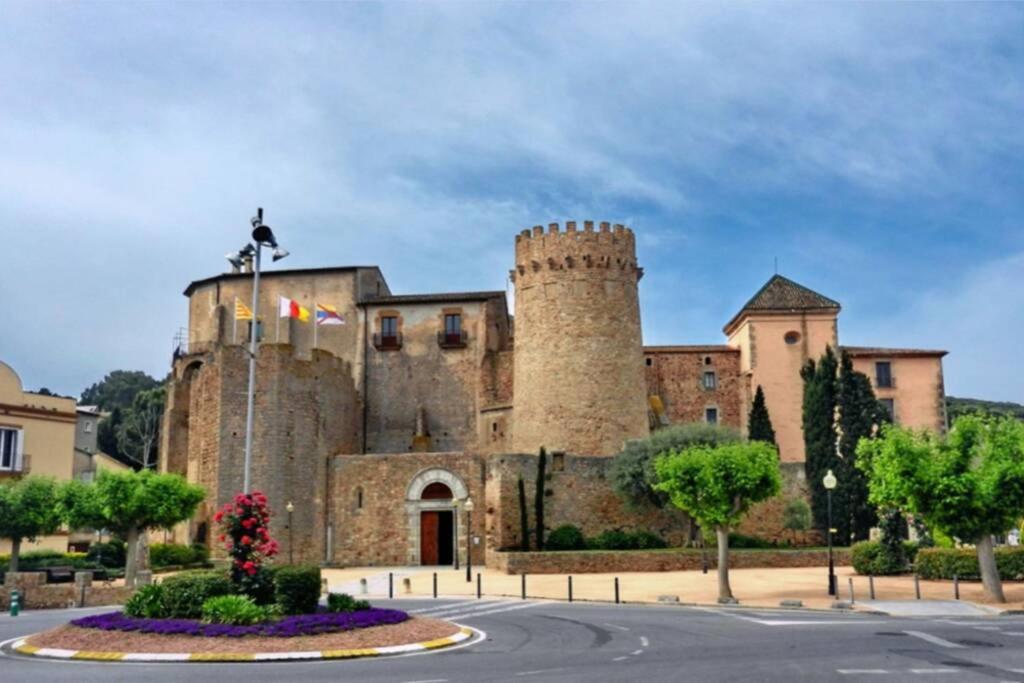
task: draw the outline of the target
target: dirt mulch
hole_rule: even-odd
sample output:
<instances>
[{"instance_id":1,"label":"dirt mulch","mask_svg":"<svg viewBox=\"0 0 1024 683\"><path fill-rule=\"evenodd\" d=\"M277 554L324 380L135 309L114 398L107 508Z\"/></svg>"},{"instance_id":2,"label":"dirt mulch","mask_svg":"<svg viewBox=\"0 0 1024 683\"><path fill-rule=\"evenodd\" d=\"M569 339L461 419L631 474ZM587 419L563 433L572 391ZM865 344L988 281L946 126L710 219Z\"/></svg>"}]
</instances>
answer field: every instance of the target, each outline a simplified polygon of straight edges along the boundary
<instances>
[{"instance_id":1,"label":"dirt mulch","mask_svg":"<svg viewBox=\"0 0 1024 683\"><path fill-rule=\"evenodd\" d=\"M459 627L449 622L428 618L414 617L399 624L377 626L350 631L312 636L282 637L247 636L238 638L148 634L135 632L109 631L65 625L31 637L26 644L30 646L102 652L145 653L243 653L309 651L355 649L408 644L448 637L458 632Z\"/></svg>"}]
</instances>

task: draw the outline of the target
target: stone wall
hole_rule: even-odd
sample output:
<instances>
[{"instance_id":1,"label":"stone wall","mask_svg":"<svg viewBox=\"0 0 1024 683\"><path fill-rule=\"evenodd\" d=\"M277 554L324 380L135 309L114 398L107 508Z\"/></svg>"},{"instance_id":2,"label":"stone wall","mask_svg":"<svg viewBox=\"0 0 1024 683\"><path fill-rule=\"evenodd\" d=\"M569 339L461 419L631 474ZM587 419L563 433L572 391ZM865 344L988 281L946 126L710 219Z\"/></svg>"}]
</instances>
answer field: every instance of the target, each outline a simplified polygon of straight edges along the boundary
<instances>
[{"instance_id":1,"label":"stone wall","mask_svg":"<svg viewBox=\"0 0 1024 683\"><path fill-rule=\"evenodd\" d=\"M665 416L671 424L704 422L706 408L717 408L719 424L742 429L746 418L741 407L741 378L739 372L739 350L719 346L665 346L667 347L644 347L646 381L648 394L660 397L665 409ZM704 377L705 372L715 372L715 388L710 389L705 386Z\"/></svg>"},{"instance_id":2,"label":"stone wall","mask_svg":"<svg viewBox=\"0 0 1024 683\"><path fill-rule=\"evenodd\" d=\"M78 572L75 583L46 584L46 572L6 573L4 585L0 589L0 610L7 610L10 605L10 592L15 589L19 591L21 609L49 609L75 607L90 607L123 604L133 593L132 587L93 585L89 577L77 578L89 572Z\"/></svg>"},{"instance_id":3,"label":"stone wall","mask_svg":"<svg viewBox=\"0 0 1024 683\"><path fill-rule=\"evenodd\" d=\"M803 499L809 503L810 499L809 487L806 479L804 463L782 462L780 466L782 481L780 495L758 504L753 507L736 530L739 533L774 541L788 541L796 545L820 545L822 541L820 532L816 530L805 532L792 532L783 528L784 510L787 503L794 499Z\"/></svg>"},{"instance_id":4,"label":"stone wall","mask_svg":"<svg viewBox=\"0 0 1024 683\"><path fill-rule=\"evenodd\" d=\"M349 365L327 351L313 350L309 360L296 358L289 344L262 344L258 353L252 464L252 487L267 494L274 515L270 532L282 544L282 553L288 555L289 542L294 543L293 557L297 561L317 562L324 560L327 476L327 458L335 453L357 451L360 444L361 408ZM209 494L191 524L190 539L210 543L215 557L223 551L212 542L211 515L243 488L243 478L248 362L247 353L241 346L224 346L210 352L179 358L170 390L175 400L167 409L164 423L177 423L179 431L161 457L167 471L177 471L205 488ZM291 531L284 510L289 500L295 505ZM186 435L181 433L181 424L188 424ZM205 527L206 539L200 538Z\"/></svg>"},{"instance_id":5,"label":"stone wall","mask_svg":"<svg viewBox=\"0 0 1024 683\"><path fill-rule=\"evenodd\" d=\"M688 517L680 511L635 510L626 505L612 489L606 475L612 459L566 455L548 455L547 478L545 489L545 528L549 531L565 524L576 525L589 537L607 530L647 530L658 534L674 545L681 545L690 538L691 525ZM487 461L487 494L488 508L487 547L489 552L520 547L521 539L517 481L521 476L525 483L528 517L532 546L536 525L534 508L538 458L534 455L491 455Z\"/></svg>"},{"instance_id":6,"label":"stone wall","mask_svg":"<svg viewBox=\"0 0 1024 683\"><path fill-rule=\"evenodd\" d=\"M646 435L649 429L641 343L638 283L643 271L636 264L634 235L627 227L602 223L597 233L589 220L579 232L574 221L566 224L566 232L560 232L558 224L551 224L546 235L540 225L515 237L516 262L511 275L515 284L515 368L514 451L534 454L540 447L582 455L609 455L619 452L625 440Z\"/></svg>"},{"instance_id":7,"label":"stone wall","mask_svg":"<svg viewBox=\"0 0 1024 683\"><path fill-rule=\"evenodd\" d=\"M680 550L632 551L498 552L492 554L490 567L511 574L565 574L678 571L701 570L703 563L701 550ZM729 565L733 569L758 568L823 567L828 565L828 550L732 550ZM842 566L850 564L850 550L843 548L833 550L836 564ZM717 551L712 547L707 554L709 568L717 568Z\"/></svg>"},{"instance_id":8,"label":"stone wall","mask_svg":"<svg viewBox=\"0 0 1024 683\"><path fill-rule=\"evenodd\" d=\"M331 520L333 543L331 563L342 566L398 566L419 564L418 508L419 490L409 490L417 477L437 475L433 480L446 484L458 498L468 494L476 503L473 515L473 533L483 539L487 507L484 491L485 463L479 456L461 453L400 453L395 454L341 455L331 459ZM457 546L460 558L464 562L466 542L465 513L459 512ZM481 564L484 560L483 543L474 546L474 561ZM430 502L431 509L454 509L448 502Z\"/></svg>"}]
</instances>

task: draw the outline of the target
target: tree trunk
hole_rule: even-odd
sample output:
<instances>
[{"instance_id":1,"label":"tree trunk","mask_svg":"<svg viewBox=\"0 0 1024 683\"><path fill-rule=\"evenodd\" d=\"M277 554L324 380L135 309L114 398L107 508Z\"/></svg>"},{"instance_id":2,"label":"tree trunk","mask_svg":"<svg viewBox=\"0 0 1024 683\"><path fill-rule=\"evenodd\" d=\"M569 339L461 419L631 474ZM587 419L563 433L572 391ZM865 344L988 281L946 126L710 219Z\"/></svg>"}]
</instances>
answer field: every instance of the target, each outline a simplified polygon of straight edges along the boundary
<instances>
[{"instance_id":1,"label":"tree trunk","mask_svg":"<svg viewBox=\"0 0 1024 683\"><path fill-rule=\"evenodd\" d=\"M729 566L729 557L728 538L729 532L728 527L723 526L719 526L715 528L718 547L718 569L719 601L729 601L733 600L733 596L729 582L728 570Z\"/></svg>"},{"instance_id":2,"label":"tree trunk","mask_svg":"<svg viewBox=\"0 0 1024 683\"><path fill-rule=\"evenodd\" d=\"M994 546L991 534L986 534L976 542L976 549L981 577L985 590L993 600L1002 603L1006 602L994 554Z\"/></svg>"},{"instance_id":3,"label":"tree trunk","mask_svg":"<svg viewBox=\"0 0 1024 683\"><path fill-rule=\"evenodd\" d=\"M138 546L139 530L133 527L128 530L126 536L126 556L125 579L125 586L134 588L136 576Z\"/></svg>"},{"instance_id":4,"label":"tree trunk","mask_svg":"<svg viewBox=\"0 0 1024 683\"><path fill-rule=\"evenodd\" d=\"M20 551L22 539L20 538L12 538L11 553L9 563L9 572L13 573L18 571L19 567Z\"/></svg>"}]
</instances>

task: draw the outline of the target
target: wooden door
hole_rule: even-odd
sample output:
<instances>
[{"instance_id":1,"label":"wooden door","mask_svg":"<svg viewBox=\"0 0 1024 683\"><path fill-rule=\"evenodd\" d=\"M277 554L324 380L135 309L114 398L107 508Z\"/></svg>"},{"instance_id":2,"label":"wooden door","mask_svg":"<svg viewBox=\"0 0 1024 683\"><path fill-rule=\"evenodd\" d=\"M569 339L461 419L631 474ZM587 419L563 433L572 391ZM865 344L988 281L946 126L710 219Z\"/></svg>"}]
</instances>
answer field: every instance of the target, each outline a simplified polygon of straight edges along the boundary
<instances>
[{"instance_id":1,"label":"wooden door","mask_svg":"<svg viewBox=\"0 0 1024 683\"><path fill-rule=\"evenodd\" d=\"M420 548L422 565L437 565L439 562L439 520L440 514L436 511L423 511L421 514L421 546Z\"/></svg>"}]
</instances>

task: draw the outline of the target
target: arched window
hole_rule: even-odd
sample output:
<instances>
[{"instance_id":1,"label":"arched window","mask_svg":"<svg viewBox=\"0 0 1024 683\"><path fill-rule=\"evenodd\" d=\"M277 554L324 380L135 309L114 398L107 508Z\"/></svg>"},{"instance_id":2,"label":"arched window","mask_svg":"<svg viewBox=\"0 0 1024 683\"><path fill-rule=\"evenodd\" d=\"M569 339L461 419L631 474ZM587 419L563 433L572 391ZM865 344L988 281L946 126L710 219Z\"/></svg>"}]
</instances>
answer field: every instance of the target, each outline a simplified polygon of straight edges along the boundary
<instances>
[{"instance_id":1,"label":"arched window","mask_svg":"<svg viewBox=\"0 0 1024 683\"><path fill-rule=\"evenodd\" d=\"M801 337L800 333L796 331L790 331L784 334L784 340L786 344L791 345L797 344L800 341Z\"/></svg>"},{"instance_id":2,"label":"arched window","mask_svg":"<svg viewBox=\"0 0 1024 683\"><path fill-rule=\"evenodd\" d=\"M421 495L421 500L451 500L453 497L451 490L448 486L440 482L434 482L424 488Z\"/></svg>"}]
</instances>

